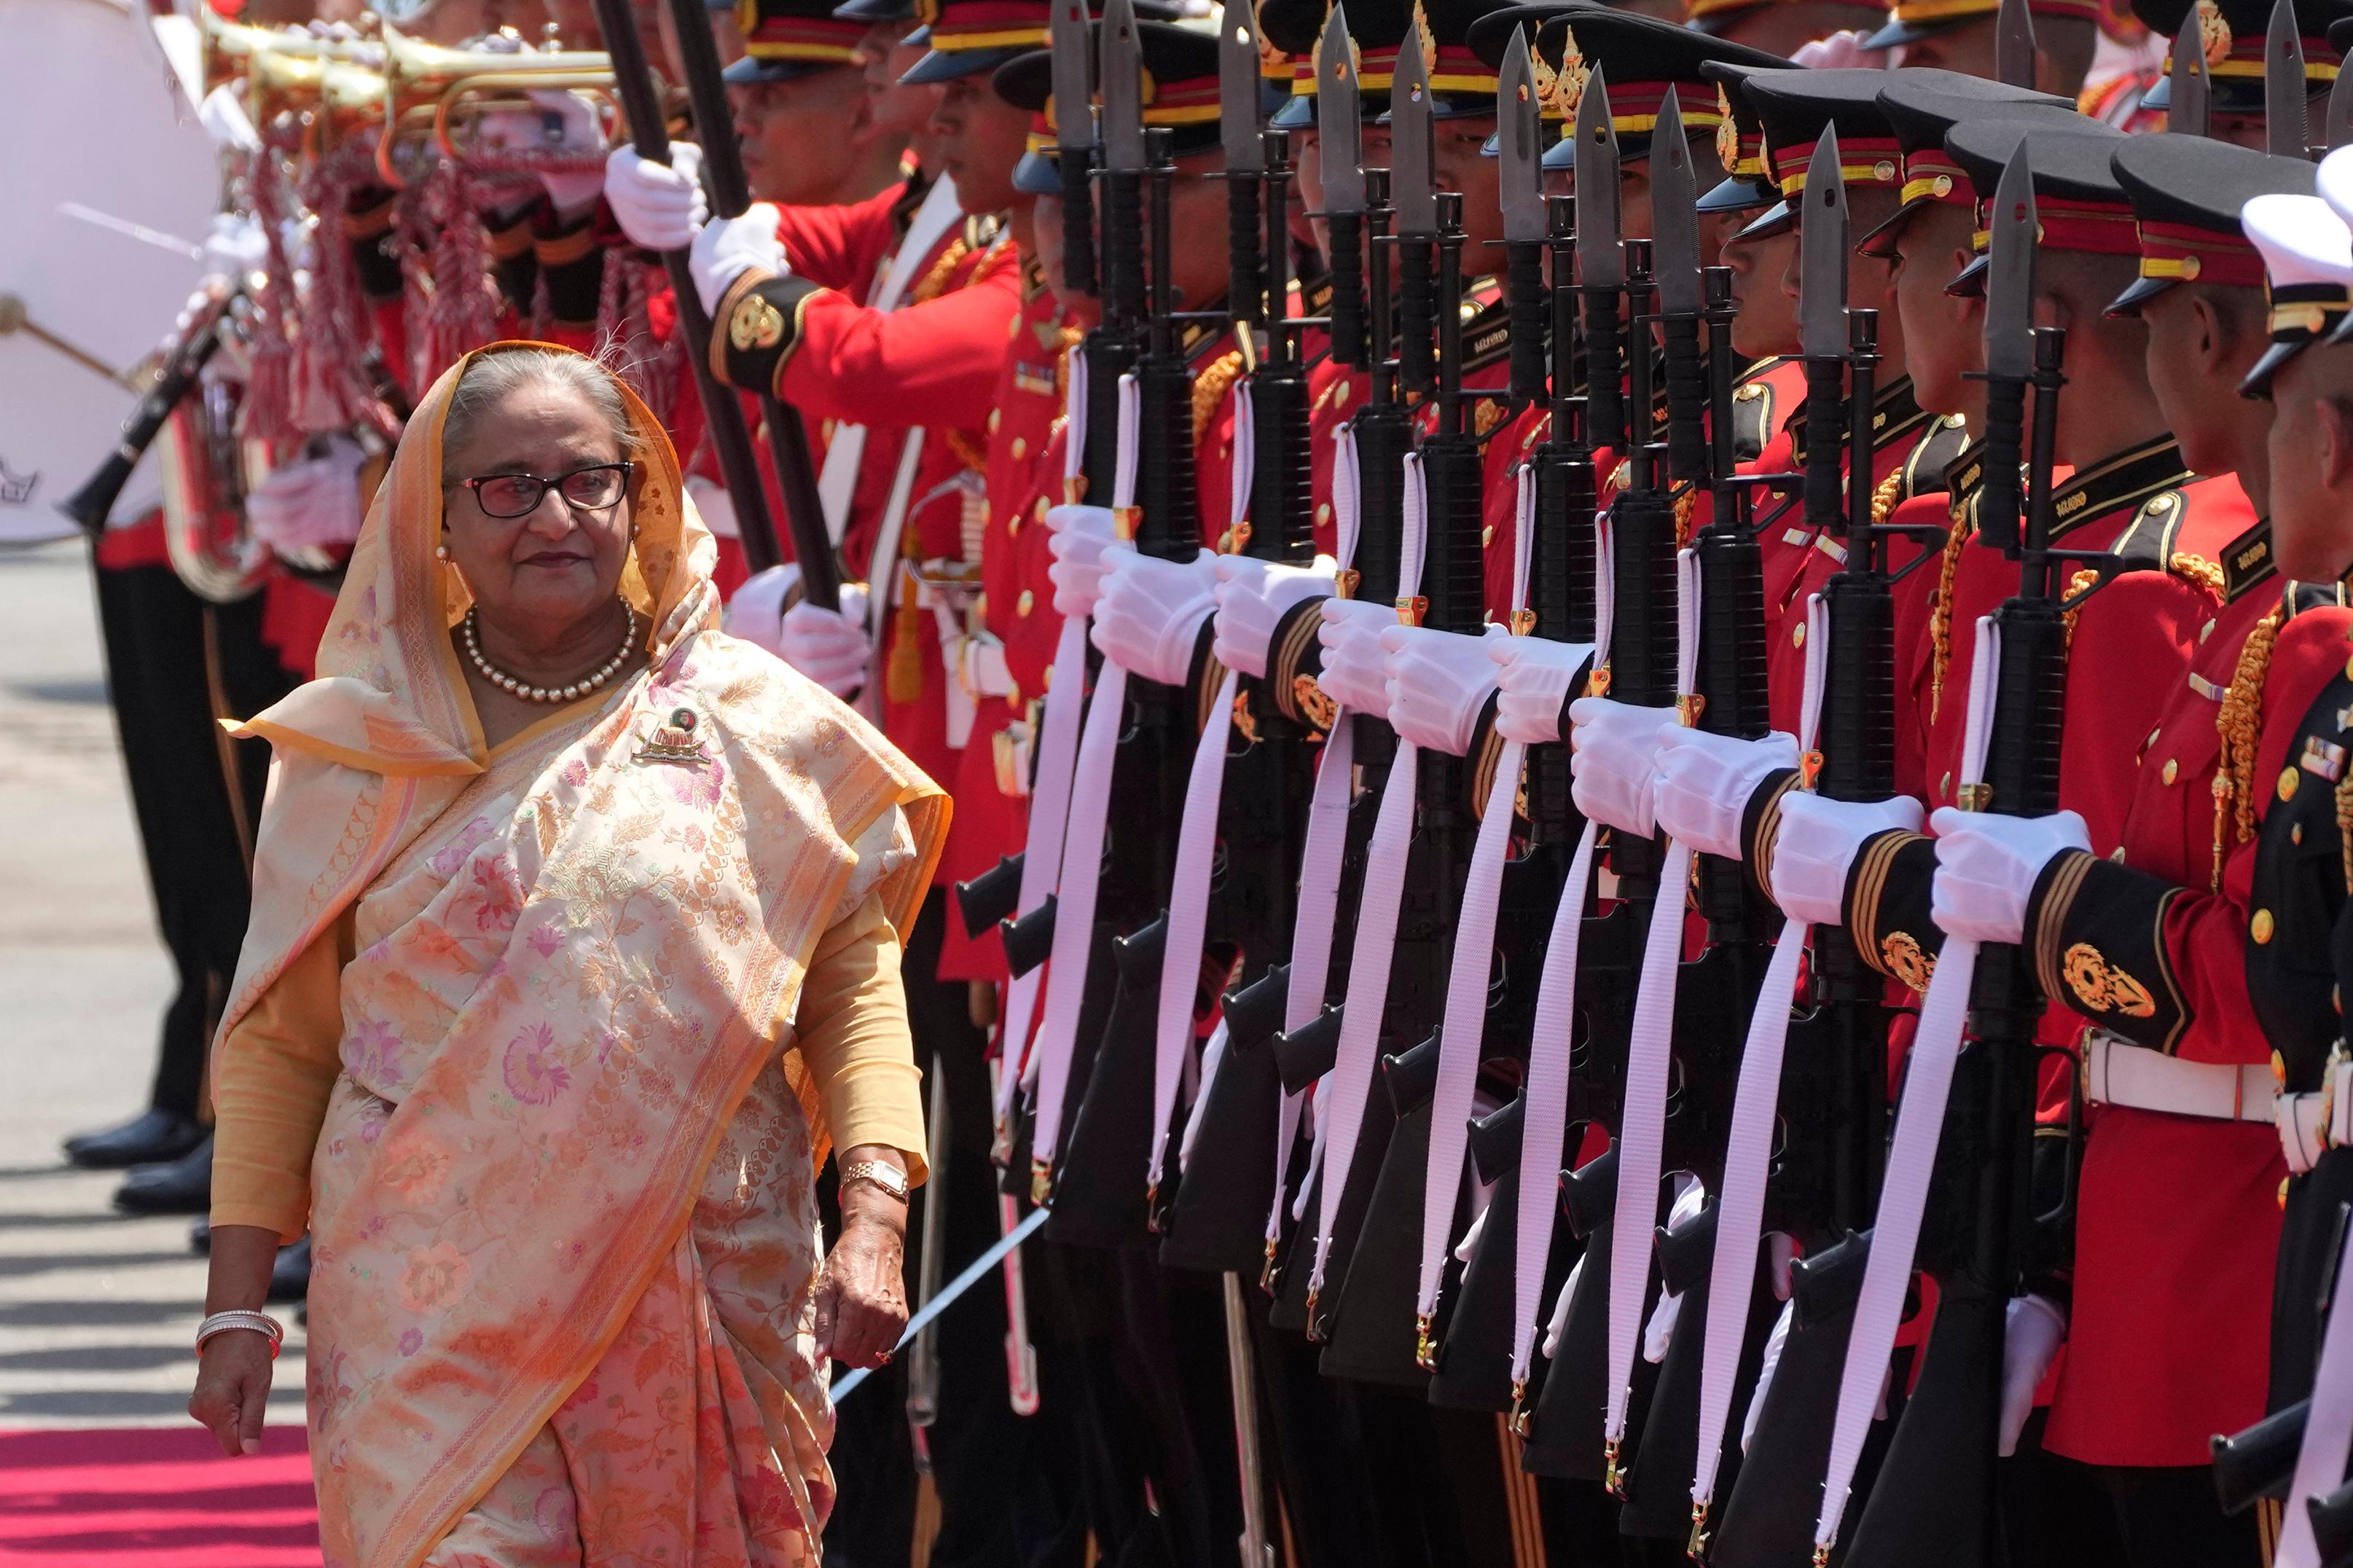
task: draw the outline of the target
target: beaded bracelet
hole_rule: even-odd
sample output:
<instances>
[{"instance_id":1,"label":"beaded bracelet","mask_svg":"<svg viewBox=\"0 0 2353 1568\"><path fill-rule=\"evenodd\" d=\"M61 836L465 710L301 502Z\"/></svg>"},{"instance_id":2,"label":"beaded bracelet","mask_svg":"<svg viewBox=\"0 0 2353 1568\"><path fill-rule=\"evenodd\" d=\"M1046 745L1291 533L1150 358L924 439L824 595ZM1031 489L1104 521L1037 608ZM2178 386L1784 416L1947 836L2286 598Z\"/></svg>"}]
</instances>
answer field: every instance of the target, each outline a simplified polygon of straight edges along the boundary
<instances>
[{"instance_id":1,"label":"beaded bracelet","mask_svg":"<svg viewBox=\"0 0 2353 1568\"><path fill-rule=\"evenodd\" d=\"M269 1342L271 1359L276 1360L284 1338L283 1326L275 1319L261 1311L248 1310L231 1310L208 1315L200 1324L195 1336L195 1348L200 1358L207 1340L219 1333L236 1330L250 1331L264 1334Z\"/></svg>"}]
</instances>

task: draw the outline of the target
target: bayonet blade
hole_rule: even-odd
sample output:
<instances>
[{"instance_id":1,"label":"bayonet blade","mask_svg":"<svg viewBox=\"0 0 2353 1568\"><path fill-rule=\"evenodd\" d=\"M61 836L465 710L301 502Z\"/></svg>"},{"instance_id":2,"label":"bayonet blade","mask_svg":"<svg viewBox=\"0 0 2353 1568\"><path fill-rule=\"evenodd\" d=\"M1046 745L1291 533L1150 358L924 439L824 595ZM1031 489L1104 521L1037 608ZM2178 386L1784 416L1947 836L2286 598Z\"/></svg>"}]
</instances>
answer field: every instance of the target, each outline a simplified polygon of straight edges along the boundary
<instances>
[{"instance_id":1,"label":"bayonet blade","mask_svg":"<svg viewBox=\"0 0 2353 1568\"><path fill-rule=\"evenodd\" d=\"M1430 85L1417 31L1409 28L1399 54L1390 93L1391 184L1398 233L1401 236L1434 236L1438 229L1433 166L1433 128Z\"/></svg>"},{"instance_id":2,"label":"bayonet blade","mask_svg":"<svg viewBox=\"0 0 2353 1568\"><path fill-rule=\"evenodd\" d=\"M1498 109L1499 202L1506 240L1520 242L1543 241L1548 233L1542 183L1539 113L1525 26L1517 26L1506 47L1499 74Z\"/></svg>"},{"instance_id":3,"label":"bayonet blade","mask_svg":"<svg viewBox=\"0 0 2353 1568\"><path fill-rule=\"evenodd\" d=\"M1140 173L1145 166L1142 118L1140 37L1131 0L1109 0L1099 29L1102 140L1105 169Z\"/></svg>"},{"instance_id":4,"label":"bayonet blade","mask_svg":"<svg viewBox=\"0 0 2353 1568\"><path fill-rule=\"evenodd\" d=\"M1086 0L1055 0L1049 22L1055 132L1058 149L1064 153L1086 154L1095 141L1091 75L1092 53Z\"/></svg>"},{"instance_id":5,"label":"bayonet blade","mask_svg":"<svg viewBox=\"0 0 2353 1568\"><path fill-rule=\"evenodd\" d=\"M2200 137L2210 135L2210 103L2211 81L2200 26L2200 8L2193 4L2172 43L2168 77L2168 132Z\"/></svg>"},{"instance_id":6,"label":"bayonet blade","mask_svg":"<svg viewBox=\"0 0 2353 1568\"><path fill-rule=\"evenodd\" d=\"M1651 168L1653 235L1653 271L1662 312L1694 316L1701 310L1699 244L1695 184L1676 89L1669 88L1651 137ZM1841 234L1844 231L1841 207Z\"/></svg>"},{"instance_id":7,"label":"bayonet blade","mask_svg":"<svg viewBox=\"0 0 2353 1568\"><path fill-rule=\"evenodd\" d=\"M1323 194L1325 209L1336 213L1363 213L1366 205L1362 165L1360 89L1344 6L1335 4L1326 21L1317 50L1316 69L1317 111Z\"/></svg>"},{"instance_id":8,"label":"bayonet blade","mask_svg":"<svg viewBox=\"0 0 2353 1568\"><path fill-rule=\"evenodd\" d=\"M1261 72L1259 37L1251 5L1240 3L1225 7L1219 34L1220 127L1226 170L1229 173L1262 173L1265 167L1259 104Z\"/></svg>"},{"instance_id":9,"label":"bayonet blade","mask_svg":"<svg viewBox=\"0 0 2353 1568\"><path fill-rule=\"evenodd\" d=\"M2036 76L2036 40L2028 0L2001 0L1997 21L1996 79L2007 85L2030 89L2034 88Z\"/></svg>"},{"instance_id":10,"label":"bayonet blade","mask_svg":"<svg viewBox=\"0 0 2353 1568\"><path fill-rule=\"evenodd\" d=\"M2294 0L2277 0L2271 16L2264 57L2266 151L2275 155L2308 158L2306 66Z\"/></svg>"},{"instance_id":11,"label":"bayonet blade","mask_svg":"<svg viewBox=\"0 0 2353 1568\"><path fill-rule=\"evenodd\" d=\"M1575 181L1577 215L1576 247L1580 284L1589 287L1622 288L1625 281L1620 205L1620 156L1602 68L1597 63L1577 104Z\"/></svg>"},{"instance_id":12,"label":"bayonet blade","mask_svg":"<svg viewBox=\"0 0 2353 1568\"><path fill-rule=\"evenodd\" d=\"M1986 290L1985 357L1989 375L2020 381L2031 374L2033 260L2039 231L2029 145L2022 141L2004 169L1989 217L1990 236Z\"/></svg>"},{"instance_id":13,"label":"bayonet blade","mask_svg":"<svg viewBox=\"0 0 2353 1568\"><path fill-rule=\"evenodd\" d=\"M1800 289L1799 306L1801 347L1805 355L1830 358L1844 357L1850 347L1847 310L1849 224L1839 144L1834 126L1824 131L1810 159L1804 187L1794 199L1802 204L1799 223L1800 247Z\"/></svg>"}]
</instances>

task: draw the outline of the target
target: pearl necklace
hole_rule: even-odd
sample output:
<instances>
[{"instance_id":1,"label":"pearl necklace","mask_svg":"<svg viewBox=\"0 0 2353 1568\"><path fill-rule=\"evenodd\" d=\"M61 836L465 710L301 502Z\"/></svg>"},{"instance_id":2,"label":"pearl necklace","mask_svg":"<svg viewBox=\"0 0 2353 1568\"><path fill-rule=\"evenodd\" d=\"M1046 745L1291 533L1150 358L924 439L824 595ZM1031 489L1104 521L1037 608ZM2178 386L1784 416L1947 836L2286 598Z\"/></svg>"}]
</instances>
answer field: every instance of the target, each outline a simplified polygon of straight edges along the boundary
<instances>
[{"instance_id":1,"label":"pearl necklace","mask_svg":"<svg viewBox=\"0 0 2353 1568\"><path fill-rule=\"evenodd\" d=\"M635 641L637 618L633 608L623 602L626 619L625 633L618 648L602 667L579 681L561 687L545 687L529 684L492 665L480 651L477 632L477 609L470 608L460 626L462 642L470 663L483 678L504 691L527 701L547 703L572 702L604 687L628 662Z\"/></svg>"}]
</instances>

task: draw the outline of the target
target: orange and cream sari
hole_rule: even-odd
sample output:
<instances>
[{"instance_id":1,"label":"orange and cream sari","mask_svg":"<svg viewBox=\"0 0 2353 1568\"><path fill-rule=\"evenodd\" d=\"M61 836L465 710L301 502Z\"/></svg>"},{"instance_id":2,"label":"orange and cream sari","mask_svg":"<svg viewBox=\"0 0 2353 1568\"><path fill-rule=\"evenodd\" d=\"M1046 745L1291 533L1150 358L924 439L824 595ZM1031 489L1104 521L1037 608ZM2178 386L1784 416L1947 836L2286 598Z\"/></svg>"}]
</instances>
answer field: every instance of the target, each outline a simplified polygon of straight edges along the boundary
<instances>
[{"instance_id":1,"label":"orange and cream sari","mask_svg":"<svg viewBox=\"0 0 2353 1568\"><path fill-rule=\"evenodd\" d=\"M493 751L485 745L448 632L468 605L462 581L438 561L442 421L467 359L443 375L417 412L361 537L311 682L250 722L279 759L258 852L253 916L222 1038L308 946L350 919L358 951L343 973L342 1067L314 1157L308 1415L326 1563L335 1568L524 1568L587 1563L740 1568L814 1563L830 1500L831 1408L810 1335L822 1253L812 1189L826 1135L797 1059L775 1040L825 927L872 892L903 935L931 876L948 803L855 714L763 652L718 633L712 542L684 502L674 454L636 400L638 542L622 586L649 620L649 665L616 692L567 708Z\"/></svg>"}]
</instances>

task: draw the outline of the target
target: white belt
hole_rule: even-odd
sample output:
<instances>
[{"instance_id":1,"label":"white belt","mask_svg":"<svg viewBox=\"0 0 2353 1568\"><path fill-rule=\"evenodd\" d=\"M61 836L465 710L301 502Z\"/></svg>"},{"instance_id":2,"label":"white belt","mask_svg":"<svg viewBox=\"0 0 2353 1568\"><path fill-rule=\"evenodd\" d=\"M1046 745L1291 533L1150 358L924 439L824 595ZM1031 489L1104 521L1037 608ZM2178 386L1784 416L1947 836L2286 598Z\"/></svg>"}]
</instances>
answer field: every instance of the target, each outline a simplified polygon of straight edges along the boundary
<instances>
[{"instance_id":1,"label":"white belt","mask_svg":"<svg viewBox=\"0 0 2353 1568\"><path fill-rule=\"evenodd\" d=\"M2249 1122L2273 1122L2279 1088L2268 1064L2232 1065L2194 1062L2168 1056L2106 1034L2094 1033L2087 1038L2083 1067L2085 1097L2089 1101L2203 1119Z\"/></svg>"},{"instance_id":2,"label":"white belt","mask_svg":"<svg viewBox=\"0 0 2353 1568\"><path fill-rule=\"evenodd\" d=\"M2353 1142L2353 1061L2332 1060L2321 1092L2280 1095L2275 1118L2285 1162L2293 1173L2302 1174L2311 1170L2326 1150Z\"/></svg>"},{"instance_id":3,"label":"white belt","mask_svg":"<svg viewBox=\"0 0 2353 1568\"><path fill-rule=\"evenodd\" d=\"M992 636L959 637L960 657L955 668L965 690L976 699L1002 698L1015 690L1003 644Z\"/></svg>"}]
</instances>

